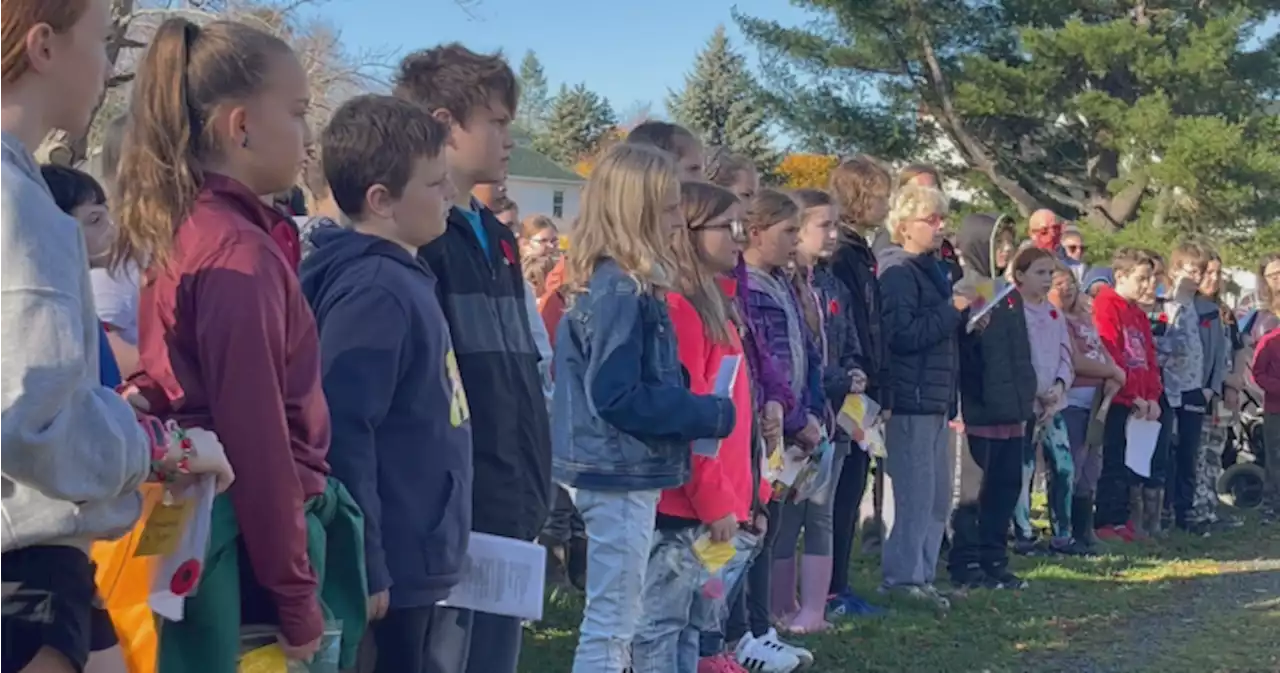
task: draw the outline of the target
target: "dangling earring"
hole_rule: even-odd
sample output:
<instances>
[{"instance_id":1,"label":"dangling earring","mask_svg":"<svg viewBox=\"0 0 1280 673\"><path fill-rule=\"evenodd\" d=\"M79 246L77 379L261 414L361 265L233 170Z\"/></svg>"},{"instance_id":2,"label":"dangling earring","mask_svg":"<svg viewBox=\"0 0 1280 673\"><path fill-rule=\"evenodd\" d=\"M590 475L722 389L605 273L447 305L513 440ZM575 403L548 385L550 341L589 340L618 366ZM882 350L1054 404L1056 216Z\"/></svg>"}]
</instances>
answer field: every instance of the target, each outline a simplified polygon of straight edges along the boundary
<instances>
[{"instance_id":1,"label":"dangling earring","mask_svg":"<svg viewBox=\"0 0 1280 673\"><path fill-rule=\"evenodd\" d=\"M249 138L247 134L248 133L246 133L242 141L242 148L246 150L249 146Z\"/></svg>"}]
</instances>

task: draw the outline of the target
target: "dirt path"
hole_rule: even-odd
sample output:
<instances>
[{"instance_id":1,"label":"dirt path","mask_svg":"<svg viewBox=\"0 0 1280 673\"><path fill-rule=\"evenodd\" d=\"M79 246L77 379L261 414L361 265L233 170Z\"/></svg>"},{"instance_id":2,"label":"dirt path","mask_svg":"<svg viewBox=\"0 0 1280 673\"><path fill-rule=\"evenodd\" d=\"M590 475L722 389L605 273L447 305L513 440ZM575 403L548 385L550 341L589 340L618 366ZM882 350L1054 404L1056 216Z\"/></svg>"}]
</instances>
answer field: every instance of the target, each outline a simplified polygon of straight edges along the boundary
<instances>
[{"instance_id":1,"label":"dirt path","mask_svg":"<svg viewBox=\"0 0 1280 673\"><path fill-rule=\"evenodd\" d=\"M1221 574L1194 578L1172 587L1173 596L1156 607L1128 617L1113 628L1108 628L1105 637L1093 637L1089 646L1074 651L1032 655L1026 661L1028 670L1081 673L1118 673L1150 669L1156 660L1178 652L1183 644L1203 640L1206 633L1217 633L1222 639L1215 642L1225 647L1268 648L1260 642L1240 642L1232 639L1228 631L1233 625L1258 622L1280 613L1280 559L1258 560L1221 563Z\"/></svg>"}]
</instances>

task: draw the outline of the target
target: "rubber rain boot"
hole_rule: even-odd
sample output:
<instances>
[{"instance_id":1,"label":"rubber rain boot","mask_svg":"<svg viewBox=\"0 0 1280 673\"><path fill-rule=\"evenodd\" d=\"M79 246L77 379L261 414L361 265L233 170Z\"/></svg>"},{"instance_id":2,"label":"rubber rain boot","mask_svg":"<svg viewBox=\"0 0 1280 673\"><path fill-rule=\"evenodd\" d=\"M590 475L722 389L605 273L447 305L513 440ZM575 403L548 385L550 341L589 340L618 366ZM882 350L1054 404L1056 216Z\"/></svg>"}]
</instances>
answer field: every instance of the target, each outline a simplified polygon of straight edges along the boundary
<instances>
[{"instance_id":1,"label":"rubber rain boot","mask_svg":"<svg viewBox=\"0 0 1280 673\"><path fill-rule=\"evenodd\" d=\"M1162 517L1164 489L1144 489L1144 527L1150 536L1159 538L1164 536Z\"/></svg>"},{"instance_id":2,"label":"rubber rain boot","mask_svg":"<svg viewBox=\"0 0 1280 673\"><path fill-rule=\"evenodd\" d=\"M797 563L795 556L788 558L776 559L772 561L770 611L772 619L785 627L800 609L796 597Z\"/></svg>"},{"instance_id":3,"label":"rubber rain boot","mask_svg":"<svg viewBox=\"0 0 1280 673\"><path fill-rule=\"evenodd\" d=\"M1144 489L1140 486L1131 486L1129 492L1129 505L1130 515L1128 526L1135 541L1150 539L1145 527L1146 518L1145 511Z\"/></svg>"}]
</instances>

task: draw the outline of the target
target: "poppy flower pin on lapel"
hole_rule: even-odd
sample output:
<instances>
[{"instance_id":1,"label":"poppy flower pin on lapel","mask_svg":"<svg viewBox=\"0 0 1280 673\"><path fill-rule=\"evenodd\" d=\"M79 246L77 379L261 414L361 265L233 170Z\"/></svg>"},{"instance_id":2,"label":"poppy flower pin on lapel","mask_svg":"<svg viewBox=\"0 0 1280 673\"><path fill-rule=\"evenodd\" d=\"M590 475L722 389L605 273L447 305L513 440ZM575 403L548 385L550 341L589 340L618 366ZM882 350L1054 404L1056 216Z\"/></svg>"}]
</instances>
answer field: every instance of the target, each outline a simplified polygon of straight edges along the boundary
<instances>
[{"instance_id":1,"label":"poppy flower pin on lapel","mask_svg":"<svg viewBox=\"0 0 1280 673\"><path fill-rule=\"evenodd\" d=\"M830 299L828 307L828 314L832 316L838 315L840 310L839 303L834 299Z\"/></svg>"},{"instance_id":2,"label":"poppy flower pin on lapel","mask_svg":"<svg viewBox=\"0 0 1280 673\"><path fill-rule=\"evenodd\" d=\"M500 245L504 255L504 262L509 266L514 265L516 261L513 249L509 242L503 239L500 244Z\"/></svg>"}]
</instances>

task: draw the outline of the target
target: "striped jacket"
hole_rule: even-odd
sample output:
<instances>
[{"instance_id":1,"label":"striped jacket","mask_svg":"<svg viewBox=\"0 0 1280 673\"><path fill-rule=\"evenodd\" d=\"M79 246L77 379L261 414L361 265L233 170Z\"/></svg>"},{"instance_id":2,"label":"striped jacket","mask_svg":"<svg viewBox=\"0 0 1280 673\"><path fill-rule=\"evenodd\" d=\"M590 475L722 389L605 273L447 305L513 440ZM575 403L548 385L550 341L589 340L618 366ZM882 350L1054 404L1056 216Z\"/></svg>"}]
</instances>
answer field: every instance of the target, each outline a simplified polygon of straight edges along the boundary
<instances>
[{"instance_id":1,"label":"striped jacket","mask_svg":"<svg viewBox=\"0 0 1280 673\"><path fill-rule=\"evenodd\" d=\"M538 535L547 515L551 484L551 445L549 421L539 366L540 359L525 307L525 284L513 234L495 218L491 211L477 204L481 214L482 228L489 241L487 255L466 216L456 207L450 212L446 233L419 251L419 259L428 264L438 279L437 292L450 328L460 374L472 415L474 482L473 531L530 541Z\"/></svg>"}]
</instances>

